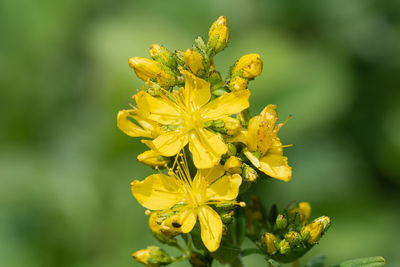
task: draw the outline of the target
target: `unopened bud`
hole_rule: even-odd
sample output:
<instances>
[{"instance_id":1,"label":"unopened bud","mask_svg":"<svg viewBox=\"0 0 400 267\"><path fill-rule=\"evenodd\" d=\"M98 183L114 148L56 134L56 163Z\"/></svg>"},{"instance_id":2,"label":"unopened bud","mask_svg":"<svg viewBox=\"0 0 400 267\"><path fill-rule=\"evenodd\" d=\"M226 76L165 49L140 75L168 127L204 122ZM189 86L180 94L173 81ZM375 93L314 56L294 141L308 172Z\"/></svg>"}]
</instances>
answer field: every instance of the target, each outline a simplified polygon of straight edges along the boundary
<instances>
[{"instance_id":1,"label":"unopened bud","mask_svg":"<svg viewBox=\"0 0 400 267\"><path fill-rule=\"evenodd\" d=\"M289 232L285 234L285 240L289 242L289 243L292 248L297 246L302 240L302 239L301 235L297 232L293 231L289 231Z\"/></svg>"},{"instance_id":2,"label":"unopened bud","mask_svg":"<svg viewBox=\"0 0 400 267\"><path fill-rule=\"evenodd\" d=\"M192 49L187 49L184 54L184 60L187 66L189 67L193 74L197 75L198 74L202 74L200 73L204 72L204 59L202 55L199 52L195 51L190 50Z\"/></svg>"},{"instance_id":3,"label":"unopened bud","mask_svg":"<svg viewBox=\"0 0 400 267\"><path fill-rule=\"evenodd\" d=\"M234 214L234 210L231 210L225 213L222 213L221 216L222 221L224 224L228 224L232 222Z\"/></svg>"},{"instance_id":4,"label":"unopened bud","mask_svg":"<svg viewBox=\"0 0 400 267\"><path fill-rule=\"evenodd\" d=\"M236 76L232 78L229 84L229 87L231 91L235 91L242 90L246 89L248 84L248 80L239 76Z\"/></svg>"},{"instance_id":5,"label":"unopened bud","mask_svg":"<svg viewBox=\"0 0 400 267\"><path fill-rule=\"evenodd\" d=\"M313 221L313 222L303 227L302 232L301 230L301 235L304 241L308 242L309 244L313 244L317 243L325 232L326 232L330 225L330 218L326 216L321 216Z\"/></svg>"},{"instance_id":6,"label":"unopened bud","mask_svg":"<svg viewBox=\"0 0 400 267\"><path fill-rule=\"evenodd\" d=\"M289 213L293 215L297 215L295 214L298 213L300 217L301 224L303 225L307 224L309 218L311 213L311 205L307 202L300 202L297 207L290 210Z\"/></svg>"},{"instance_id":7,"label":"unopened bud","mask_svg":"<svg viewBox=\"0 0 400 267\"><path fill-rule=\"evenodd\" d=\"M172 213L167 213L167 214L159 212L153 212L150 217L149 220L149 226L154 236L155 235L159 240L158 235L160 235L170 237L181 233L181 225L179 221L177 220L177 216ZM163 240L164 240L164 238L160 238Z\"/></svg>"},{"instance_id":8,"label":"unopened bud","mask_svg":"<svg viewBox=\"0 0 400 267\"><path fill-rule=\"evenodd\" d=\"M241 57L236 64L232 71L232 76L239 76L246 79L252 79L260 75L262 71L263 65L259 55L257 54L249 54Z\"/></svg>"},{"instance_id":9,"label":"unopened bud","mask_svg":"<svg viewBox=\"0 0 400 267\"><path fill-rule=\"evenodd\" d=\"M148 166L152 167L156 167L165 166L165 164L168 164L170 159L167 157L165 157L160 154L159 153L152 150L149 150L137 156L138 161Z\"/></svg>"},{"instance_id":10,"label":"unopened bud","mask_svg":"<svg viewBox=\"0 0 400 267\"><path fill-rule=\"evenodd\" d=\"M160 62L160 63L165 65L169 67L170 68L176 68L176 61L175 61L172 53L162 46L161 46L157 44L153 44L150 48L149 53L152 58L156 61Z\"/></svg>"},{"instance_id":11,"label":"unopened bud","mask_svg":"<svg viewBox=\"0 0 400 267\"><path fill-rule=\"evenodd\" d=\"M145 58L138 57L130 58L128 62L130 67L133 68L137 76L142 80L146 81L154 79L158 82L160 86L173 86L175 83L175 78L172 72L167 67L163 67L159 62Z\"/></svg>"},{"instance_id":12,"label":"unopened bud","mask_svg":"<svg viewBox=\"0 0 400 267\"><path fill-rule=\"evenodd\" d=\"M150 267L160 266L169 264L173 261L172 260L161 248L154 246L150 246L145 249L139 250L133 253L132 256L136 261Z\"/></svg>"},{"instance_id":13,"label":"unopened bud","mask_svg":"<svg viewBox=\"0 0 400 267\"><path fill-rule=\"evenodd\" d=\"M235 145L231 143L228 143L228 154L229 156L233 156L236 155L237 151L237 149Z\"/></svg>"},{"instance_id":14,"label":"unopened bud","mask_svg":"<svg viewBox=\"0 0 400 267\"><path fill-rule=\"evenodd\" d=\"M242 163L242 162L238 157L232 156L231 157L230 156L226 162L225 161L224 167L225 171L229 172L230 173L235 174L233 173L240 174L242 171L242 167L241 169Z\"/></svg>"},{"instance_id":15,"label":"unopened bud","mask_svg":"<svg viewBox=\"0 0 400 267\"><path fill-rule=\"evenodd\" d=\"M285 240L282 240L279 244L279 250L280 254L285 255L289 254L291 252L291 248L289 242L284 239Z\"/></svg>"},{"instance_id":16,"label":"unopened bud","mask_svg":"<svg viewBox=\"0 0 400 267\"><path fill-rule=\"evenodd\" d=\"M246 164L242 164L242 176L245 181L250 182L255 182L257 179L258 175L256 171L253 168Z\"/></svg>"},{"instance_id":17,"label":"unopened bud","mask_svg":"<svg viewBox=\"0 0 400 267\"><path fill-rule=\"evenodd\" d=\"M226 134L230 135L234 135L239 132L240 128L241 130L241 125L240 121L234 118L230 117L225 117L221 119L224 123L224 127L227 131L226 130Z\"/></svg>"},{"instance_id":18,"label":"unopened bud","mask_svg":"<svg viewBox=\"0 0 400 267\"><path fill-rule=\"evenodd\" d=\"M213 51L215 53L217 53L223 50L227 45L229 38L229 30L227 26L226 16L220 16L212 25L209 30L209 34L208 45Z\"/></svg>"},{"instance_id":19,"label":"unopened bud","mask_svg":"<svg viewBox=\"0 0 400 267\"><path fill-rule=\"evenodd\" d=\"M271 233L266 232L263 236L262 235L261 242L262 246L267 254L270 255L274 254L277 250L277 240L275 236Z\"/></svg>"},{"instance_id":20,"label":"unopened bud","mask_svg":"<svg viewBox=\"0 0 400 267\"><path fill-rule=\"evenodd\" d=\"M287 218L282 214L279 214L276 219L276 222L275 222L277 229L282 230L286 229L286 228L288 224Z\"/></svg>"}]
</instances>

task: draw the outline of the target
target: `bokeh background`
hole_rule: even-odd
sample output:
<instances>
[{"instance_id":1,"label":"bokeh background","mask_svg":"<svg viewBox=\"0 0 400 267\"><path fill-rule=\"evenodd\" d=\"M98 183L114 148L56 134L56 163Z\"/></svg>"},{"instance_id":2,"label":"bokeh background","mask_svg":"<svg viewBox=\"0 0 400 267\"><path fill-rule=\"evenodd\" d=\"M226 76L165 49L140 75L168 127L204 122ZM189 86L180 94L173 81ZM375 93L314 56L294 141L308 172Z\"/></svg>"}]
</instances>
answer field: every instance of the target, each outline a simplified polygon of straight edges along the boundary
<instances>
[{"instance_id":1,"label":"bokeh background","mask_svg":"<svg viewBox=\"0 0 400 267\"><path fill-rule=\"evenodd\" d=\"M400 128L400 2L393 0L334 0L275 1L271 0L136 1L128 0L73 0L63 1L41 0L2 0L0 4L0 228L0 265L10 267L97 266L138 266L130 257L132 252L158 242L150 235L144 210L131 195L129 183L134 179L141 179L153 171L137 163L136 157L144 148L140 142L123 134L116 126L116 115L119 109L127 108L131 96L142 84L127 64L127 58L134 56L147 57L149 45L159 43L170 49L185 49L191 46L196 35L207 37L208 28L219 15L226 15L231 29L231 42L229 47L215 58L217 68L224 73L242 54L258 52L264 62L264 73L250 84L253 115L257 113L268 103L278 103L281 120L294 115L281 131L283 142L296 144L293 148L285 149L295 173L290 184L274 180L258 182L252 193L260 194L267 205L277 203L282 208L292 200L310 201L313 206L312 216L330 215L333 223L327 235L302 261L317 255L327 255L329 265L357 257L383 255L391 266L400 266L399 242ZM250 256L244 259L247 266L261 266L265 264L262 256Z\"/></svg>"}]
</instances>

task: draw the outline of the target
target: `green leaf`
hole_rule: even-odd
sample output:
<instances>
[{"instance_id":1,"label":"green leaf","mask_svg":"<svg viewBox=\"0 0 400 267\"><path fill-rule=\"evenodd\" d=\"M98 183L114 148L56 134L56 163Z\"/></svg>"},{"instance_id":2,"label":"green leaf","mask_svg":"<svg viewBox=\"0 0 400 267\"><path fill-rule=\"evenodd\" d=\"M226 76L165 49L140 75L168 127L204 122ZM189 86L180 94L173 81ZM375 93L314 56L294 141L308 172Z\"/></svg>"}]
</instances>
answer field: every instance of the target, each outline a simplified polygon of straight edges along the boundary
<instances>
[{"instance_id":1,"label":"green leaf","mask_svg":"<svg viewBox=\"0 0 400 267\"><path fill-rule=\"evenodd\" d=\"M220 248L215 252L211 254L212 256L222 264L229 264L232 266L241 266L240 263L241 263L240 254L241 250L240 247L235 246L230 243L226 242L221 242Z\"/></svg>"},{"instance_id":2,"label":"green leaf","mask_svg":"<svg viewBox=\"0 0 400 267\"><path fill-rule=\"evenodd\" d=\"M361 258L357 259L349 260L337 265L334 266L336 267L377 267L384 266L385 264L385 260L383 257L377 256L375 257Z\"/></svg>"}]
</instances>

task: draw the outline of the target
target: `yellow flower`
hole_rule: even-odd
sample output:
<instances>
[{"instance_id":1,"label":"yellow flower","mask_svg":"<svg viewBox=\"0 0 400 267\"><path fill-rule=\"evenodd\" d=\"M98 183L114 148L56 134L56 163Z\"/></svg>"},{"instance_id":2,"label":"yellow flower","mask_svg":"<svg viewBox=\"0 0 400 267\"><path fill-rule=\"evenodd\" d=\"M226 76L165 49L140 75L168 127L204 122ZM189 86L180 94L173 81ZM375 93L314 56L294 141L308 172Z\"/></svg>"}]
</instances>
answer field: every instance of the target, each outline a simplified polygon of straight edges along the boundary
<instances>
[{"instance_id":1,"label":"yellow flower","mask_svg":"<svg viewBox=\"0 0 400 267\"><path fill-rule=\"evenodd\" d=\"M237 75L243 78L250 79L252 79L260 75L262 71L263 65L259 55L257 54L249 54L242 56L238 61L232 71L232 75Z\"/></svg>"},{"instance_id":2,"label":"yellow flower","mask_svg":"<svg viewBox=\"0 0 400 267\"><path fill-rule=\"evenodd\" d=\"M325 232L326 232L330 225L330 218L326 216L321 216L313 221L312 223L308 224L302 229L301 234L306 240L309 244L313 244L317 243Z\"/></svg>"},{"instance_id":3,"label":"yellow flower","mask_svg":"<svg viewBox=\"0 0 400 267\"><path fill-rule=\"evenodd\" d=\"M276 125L277 120L276 105L269 105L257 116L255 116L249 121L248 130L243 130L229 142L242 142L248 146L244 153L254 166L269 176L285 181L290 181L292 172L290 167L287 162L287 157L283 156L283 146L280 140L277 136L278 130L285 124L283 123Z\"/></svg>"},{"instance_id":4,"label":"yellow flower","mask_svg":"<svg viewBox=\"0 0 400 267\"><path fill-rule=\"evenodd\" d=\"M193 180L190 176L185 157L181 154L176 157L175 165L179 157L183 160L178 164L174 172L170 171L168 176L161 173L148 176L145 180L141 181L136 180L131 183L132 193L141 205L148 209L156 211L160 214L159 210L168 213L173 212L176 214L174 218L174 227L180 227L181 233L189 233L195 225L198 217L201 227L201 239L208 250L212 252L218 249L222 236L223 228L221 218L218 213L208 205L229 203L244 206L244 203L237 203L235 200L238 194L239 188L242 181L240 175L224 175L224 170L221 165L217 165L210 169L199 169Z\"/></svg>"},{"instance_id":5,"label":"yellow flower","mask_svg":"<svg viewBox=\"0 0 400 267\"><path fill-rule=\"evenodd\" d=\"M199 52L190 50L191 49L187 49L184 54L184 59L185 63L195 75L204 70L203 57Z\"/></svg>"},{"instance_id":6,"label":"yellow flower","mask_svg":"<svg viewBox=\"0 0 400 267\"><path fill-rule=\"evenodd\" d=\"M133 57L128 60L128 63L131 68L133 68L137 76L144 81L146 81L154 79L158 82L160 86L173 86L175 83L175 78L172 72L167 67L163 66L158 62L150 59L138 57Z\"/></svg>"},{"instance_id":7,"label":"yellow flower","mask_svg":"<svg viewBox=\"0 0 400 267\"><path fill-rule=\"evenodd\" d=\"M210 84L187 71L183 71L186 77L185 87L175 91L172 95L165 90L158 99L143 91L139 92L135 97L136 103L141 114L143 114L146 118L167 126L173 126L173 130L167 131L163 131L152 143L154 147L161 155L170 157L175 155L189 142L189 149L192 153L194 161L196 167L201 169L210 168L218 163L222 155L227 152L227 146L219 136L205 128L205 124L209 121L222 119L248 108L249 104L248 99L250 95L250 90L242 90L228 93L210 102L211 95L210 90Z\"/></svg>"}]
</instances>

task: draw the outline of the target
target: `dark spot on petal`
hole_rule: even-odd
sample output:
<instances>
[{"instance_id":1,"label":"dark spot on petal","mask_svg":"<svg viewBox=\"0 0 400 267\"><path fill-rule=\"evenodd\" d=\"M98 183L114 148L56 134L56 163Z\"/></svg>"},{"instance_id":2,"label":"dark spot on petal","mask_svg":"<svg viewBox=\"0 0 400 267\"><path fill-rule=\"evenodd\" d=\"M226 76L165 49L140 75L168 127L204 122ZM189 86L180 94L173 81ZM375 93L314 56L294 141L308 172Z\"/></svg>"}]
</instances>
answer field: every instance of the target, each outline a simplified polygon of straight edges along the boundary
<instances>
[{"instance_id":1,"label":"dark spot on petal","mask_svg":"<svg viewBox=\"0 0 400 267\"><path fill-rule=\"evenodd\" d=\"M173 222L172 225L173 227L177 228L181 227L181 224L177 223L178 222Z\"/></svg>"}]
</instances>

